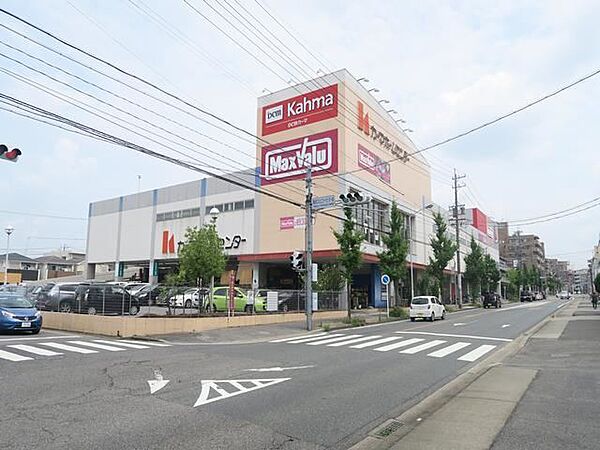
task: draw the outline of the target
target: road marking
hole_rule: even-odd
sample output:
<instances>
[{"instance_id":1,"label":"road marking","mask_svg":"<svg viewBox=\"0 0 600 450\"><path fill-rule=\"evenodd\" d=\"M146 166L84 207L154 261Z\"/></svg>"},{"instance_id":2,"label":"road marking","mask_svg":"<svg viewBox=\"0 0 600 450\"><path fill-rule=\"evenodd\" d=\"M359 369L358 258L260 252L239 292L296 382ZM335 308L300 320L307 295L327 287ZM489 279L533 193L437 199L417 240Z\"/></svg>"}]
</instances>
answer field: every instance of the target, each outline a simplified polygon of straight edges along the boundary
<instances>
[{"instance_id":1,"label":"road marking","mask_svg":"<svg viewBox=\"0 0 600 450\"><path fill-rule=\"evenodd\" d=\"M149 347L145 345L133 344L119 341L101 340L94 340L94 342L107 344L123 346L124 347L138 349L147 349L151 347Z\"/></svg>"},{"instance_id":2,"label":"road marking","mask_svg":"<svg viewBox=\"0 0 600 450\"><path fill-rule=\"evenodd\" d=\"M99 353L95 350L93 350L85 348L81 348L68 345L65 344L48 342L49 343L40 343L40 345L48 346L49 347L58 349L68 351L84 354L86 354Z\"/></svg>"},{"instance_id":3,"label":"road marking","mask_svg":"<svg viewBox=\"0 0 600 450\"><path fill-rule=\"evenodd\" d=\"M503 323L502 328L506 328L512 326L509 324L504 324Z\"/></svg>"},{"instance_id":4,"label":"road marking","mask_svg":"<svg viewBox=\"0 0 600 450\"><path fill-rule=\"evenodd\" d=\"M303 366L283 367L281 367L261 368L257 369L247 369L244 371L259 372L279 372L289 370L295 370L300 369L311 368L316 367L313 365L307 365Z\"/></svg>"},{"instance_id":5,"label":"road marking","mask_svg":"<svg viewBox=\"0 0 600 450\"><path fill-rule=\"evenodd\" d=\"M331 338L329 339L320 340L313 342L307 343L307 345L311 345L312 346L328 344L334 342L345 340L353 338L361 337L363 335L343 335L345 336Z\"/></svg>"},{"instance_id":6,"label":"road marking","mask_svg":"<svg viewBox=\"0 0 600 450\"><path fill-rule=\"evenodd\" d=\"M458 323L453 324L453 326L462 326L467 324L465 323L460 322Z\"/></svg>"},{"instance_id":7,"label":"road marking","mask_svg":"<svg viewBox=\"0 0 600 450\"><path fill-rule=\"evenodd\" d=\"M460 350L466 347L472 345L469 343L459 342L433 352L428 354L427 356L441 358Z\"/></svg>"},{"instance_id":8,"label":"road marking","mask_svg":"<svg viewBox=\"0 0 600 450\"><path fill-rule=\"evenodd\" d=\"M9 352L2 350L0 350L0 358L3 359L16 362L28 360L34 359L29 357L28 357Z\"/></svg>"},{"instance_id":9,"label":"road marking","mask_svg":"<svg viewBox=\"0 0 600 450\"><path fill-rule=\"evenodd\" d=\"M345 336L341 334L327 334L327 336L323 336L306 338L299 339L297 340L289 341L286 343L292 343L292 344L309 342L330 337Z\"/></svg>"},{"instance_id":10,"label":"road marking","mask_svg":"<svg viewBox=\"0 0 600 450\"><path fill-rule=\"evenodd\" d=\"M0 339L0 343L8 341L24 341L37 340L58 339L71 339L81 337L78 335L69 335L71 336L67 336L45 337L30 337L8 338L2 338Z\"/></svg>"},{"instance_id":11,"label":"road marking","mask_svg":"<svg viewBox=\"0 0 600 450\"><path fill-rule=\"evenodd\" d=\"M381 344L395 340L402 339L402 337L387 337L381 339L364 343L356 345L351 346L350 348L353 348L360 349L377 345Z\"/></svg>"},{"instance_id":12,"label":"road marking","mask_svg":"<svg viewBox=\"0 0 600 450\"><path fill-rule=\"evenodd\" d=\"M458 358L458 360L463 361L473 362L492 350L497 347L494 345L482 345L474 350Z\"/></svg>"},{"instance_id":13,"label":"road marking","mask_svg":"<svg viewBox=\"0 0 600 450\"><path fill-rule=\"evenodd\" d=\"M322 333L318 333L311 335L307 335L290 337L268 341L271 343L276 343L289 341L310 337L317 337L326 335L329 334L324 332Z\"/></svg>"},{"instance_id":14,"label":"road marking","mask_svg":"<svg viewBox=\"0 0 600 450\"><path fill-rule=\"evenodd\" d=\"M412 338L414 339L409 339L405 341L397 342L386 346L380 347L373 349L376 351L384 352L403 347L408 346L415 344L424 340L425 339L416 338Z\"/></svg>"},{"instance_id":15,"label":"road marking","mask_svg":"<svg viewBox=\"0 0 600 450\"><path fill-rule=\"evenodd\" d=\"M96 343L84 341L69 341L70 344L75 344L84 346L88 347L97 348L102 350L113 351L123 351L126 349Z\"/></svg>"},{"instance_id":16,"label":"road marking","mask_svg":"<svg viewBox=\"0 0 600 450\"><path fill-rule=\"evenodd\" d=\"M231 380L201 380L202 388L201 393L193 406L194 408L203 405L228 398L283 382L292 379L290 378L279 378L275 379L253 379ZM237 389L235 392L229 392L220 386L220 384L226 384ZM217 396L209 398L212 391L217 392ZM250 387L243 386L242 383L249 384L254 384Z\"/></svg>"},{"instance_id":17,"label":"road marking","mask_svg":"<svg viewBox=\"0 0 600 450\"><path fill-rule=\"evenodd\" d=\"M418 334L434 336L445 337L469 338L473 339L486 340L498 341L505 342L512 342L512 339L504 338L489 337L468 335L439 333L427 332L402 331L401 331L396 331L396 333L401 334Z\"/></svg>"},{"instance_id":18,"label":"road marking","mask_svg":"<svg viewBox=\"0 0 600 450\"><path fill-rule=\"evenodd\" d=\"M170 380L164 380L164 379L160 370L154 370L154 374L155 378L154 380L149 380L147 381L149 385L150 389L150 394L153 394L163 388L168 384Z\"/></svg>"},{"instance_id":19,"label":"road marking","mask_svg":"<svg viewBox=\"0 0 600 450\"><path fill-rule=\"evenodd\" d=\"M373 335L371 336L367 336L349 340L350 341L344 341L331 344L330 344L326 346L333 347L337 347L352 344L359 342L361 342L372 339L380 338L382 336L380 335Z\"/></svg>"},{"instance_id":20,"label":"road marking","mask_svg":"<svg viewBox=\"0 0 600 450\"><path fill-rule=\"evenodd\" d=\"M62 355L62 353L55 352L48 350L27 345L21 344L17 344L7 346L13 348L34 354L44 356L53 356Z\"/></svg>"},{"instance_id":21,"label":"road marking","mask_svg":"<svg viewBox=\"0 0 600 450\"><path fill-rule=\"evenodd\" d=\"M401 351L398 353L407 354L415 354L417 353L445 343L447 342L443 340L432 340L434 341L427 342L423 344L407 349Z\"/></svg>"},{"instance_id":22,"label":"road marking","mask_svg":"<svg viewBox=\"0 0 600 450\"><path fill-rule=\"evenodd\" d=\"M159 347L169 347L172 345L162 343L146 341L142 341L144 346L145 345ZM139 344L140 340L119 340L119 342L128 343Z\"/></svg>"}]
</instances>

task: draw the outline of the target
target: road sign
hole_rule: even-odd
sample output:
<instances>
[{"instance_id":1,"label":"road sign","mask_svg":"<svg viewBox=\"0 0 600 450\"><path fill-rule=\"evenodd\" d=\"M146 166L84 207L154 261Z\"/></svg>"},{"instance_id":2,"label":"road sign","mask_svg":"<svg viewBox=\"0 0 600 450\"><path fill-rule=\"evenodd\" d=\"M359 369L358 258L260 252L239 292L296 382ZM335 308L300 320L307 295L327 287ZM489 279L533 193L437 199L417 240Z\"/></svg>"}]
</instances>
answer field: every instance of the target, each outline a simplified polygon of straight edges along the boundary
<instances>
[{"instance_id":1,"label":"road sign","mask_svg":"<svg viewBox=\"0 0 600 450\"><path fill-rule=\"evenodd\" d=\"M381 282L382 284L387 286L390 282L391 280L389 275L385 274L384 273L381 277Z\"/></svg>"},{"instance_id":2,"label":"road sign","mask_svg":"<svg viewBox=\"0 0 600 450\"><path fill-rule=\"evenodd\" d=\"M277 378L275 379L251 379L229 380L202 380L202 389L198 399L193 406L195 407L203 405L220 400L280 383L292 379L290 378Z\"/></svg>"},{"instance_id":3,"label":"road sign","mask_svg":"<svg viewBox=\"0 0 600 450\"><path fill-rule=\"evenodd\" d=\"M312 208L315 210L328 208L334 206L335 199L335 195L326 195L328 196L317 197L313 197L312 202Z\"/></svg>"}]
</instances>

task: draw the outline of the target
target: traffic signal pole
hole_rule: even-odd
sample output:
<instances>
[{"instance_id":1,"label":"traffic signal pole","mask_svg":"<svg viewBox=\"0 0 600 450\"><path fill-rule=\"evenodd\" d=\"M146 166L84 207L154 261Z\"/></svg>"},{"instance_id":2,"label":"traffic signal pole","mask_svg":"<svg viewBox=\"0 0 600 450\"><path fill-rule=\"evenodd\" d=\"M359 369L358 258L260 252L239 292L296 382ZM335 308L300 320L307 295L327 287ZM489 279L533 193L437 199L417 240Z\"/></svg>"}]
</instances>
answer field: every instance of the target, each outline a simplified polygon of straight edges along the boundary
<instances>
[{"instance_id":1,"label":"traffic signal pole","mask_svg":"<svg viewBox=\"0 0 600 450\"><path fill-rule=\"evenodd\" d=\"M305 273L306 311L306 325L308 331L312 331L313 327L312 306L312 263L313 241L312 205L312 166L310 162L307 166L305 179L306 185L306 189L305 210L306 214L305 221Z\"/></svg>"}]
</instances>

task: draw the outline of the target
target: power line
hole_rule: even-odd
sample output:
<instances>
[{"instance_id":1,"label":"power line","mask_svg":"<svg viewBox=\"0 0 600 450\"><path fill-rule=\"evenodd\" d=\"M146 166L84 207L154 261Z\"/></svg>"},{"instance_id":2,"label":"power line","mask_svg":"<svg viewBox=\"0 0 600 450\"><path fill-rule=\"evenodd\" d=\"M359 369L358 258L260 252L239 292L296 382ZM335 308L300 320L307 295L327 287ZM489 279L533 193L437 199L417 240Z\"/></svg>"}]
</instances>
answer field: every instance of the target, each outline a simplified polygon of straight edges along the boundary
<instances>
[{"instance_id":1,"label":"power line","mask_svg":"<svg viewBox=\"0 0 600 450\"><path fill-rule=\"evenodd\" d=\"M82 221L87 221L87 218L76 217L64 216L50 214L32 213L16 211L6 210L0 210L0 213L15 215L27 216L34 217L41 217L45 218L65 220Z\"/></svg>"},{"instance_id":2,"label":"power line","mask_svg":"<svg viewBox=\"0 0 600 450\"><path fill-rule=\"evenodd\" d=\"M508 223L518 226L523 222L529 222L547 218L571 211L582 207L590 204L596 202L600 201L600 196L593 199L579 204L566 209L547 214L540 216L524 219L507 220Z\"/></svg>"}]
</instances>

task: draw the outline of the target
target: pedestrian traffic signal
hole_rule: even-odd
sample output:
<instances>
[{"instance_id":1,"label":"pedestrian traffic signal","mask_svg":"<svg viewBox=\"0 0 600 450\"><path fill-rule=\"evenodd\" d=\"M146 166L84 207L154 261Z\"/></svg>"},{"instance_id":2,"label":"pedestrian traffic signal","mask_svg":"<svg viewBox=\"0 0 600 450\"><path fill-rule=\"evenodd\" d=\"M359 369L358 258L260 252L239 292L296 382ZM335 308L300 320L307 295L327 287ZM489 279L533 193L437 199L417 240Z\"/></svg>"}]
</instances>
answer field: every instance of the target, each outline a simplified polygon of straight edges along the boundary
<instances>
[{"instance_id":1,"label":"pedestrian traffic signal","mask_svg":"<svg viewBox=\"0 0 600 450\"><path fill-rule=\"evenodd\" d=\"M294 251L290 257L290 260L292 268L297 271L300 271L304 269L304 254L298 251Z\"/></svg>"},{"instance_id":2,"label":"pedestrian traffic signal","mask_svg":"<svg viewBox=\"0 0 600 450\"><path fill-rule=\"evenodd\" d=\"M371 198L365 197L361 192L348 192L350 193L340 195L339 198L343 206L351 206L360 204L369 203Z\"/></svg>"},{"instance_id":3,"label":"pedestrian traffic signal","mask_svg":"<svg viewBox=\"0 0 600 450\"><path fill-rule=\"evenodd\" d=\"M14 162L16 162L18 158L22 153L19 149L15 148L16 149L9 150L7 146L3 144L0 144L0 159L9 161Z\"/></svg>"}]
</instances>

